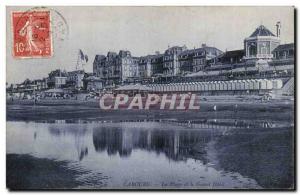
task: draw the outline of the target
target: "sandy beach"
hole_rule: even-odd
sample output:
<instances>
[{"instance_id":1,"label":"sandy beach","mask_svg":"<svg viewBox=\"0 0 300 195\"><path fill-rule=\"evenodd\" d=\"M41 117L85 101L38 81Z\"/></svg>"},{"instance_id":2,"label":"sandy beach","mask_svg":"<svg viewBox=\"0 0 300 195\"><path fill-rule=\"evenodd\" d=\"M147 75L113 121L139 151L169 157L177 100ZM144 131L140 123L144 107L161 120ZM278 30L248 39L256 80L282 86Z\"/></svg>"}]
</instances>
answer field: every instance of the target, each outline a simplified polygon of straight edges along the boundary
<instances>
[{"instance_id":1,"label":"sandy beach","mask_svg":"<svg viewBox=\"0 0 300 195\"><path fill-rule=\"evenodd\" d=\"M200 102L200 110L161 110L157 109L145 110L129 110L125 109L113 110L101 110L97 101L80 101L56 100L40 101L34 104L34 101L30 100L15 100L7 102L7 120L20 120L24 121L37 120L70 120L74 119L97 120L111 120L115 121L122 120L166 119L189 120L194 120L218 118L231 118L233 117L241 119L269 119L271 112L272 114L272 119L280 121L293 119L294 115L294 102L289 100L272 100L267 102L255 101L229 101L225 102L220 100L218 101L204 101ZM274 113L279 113L275 117Z\"/></svg>"}]
</instances>

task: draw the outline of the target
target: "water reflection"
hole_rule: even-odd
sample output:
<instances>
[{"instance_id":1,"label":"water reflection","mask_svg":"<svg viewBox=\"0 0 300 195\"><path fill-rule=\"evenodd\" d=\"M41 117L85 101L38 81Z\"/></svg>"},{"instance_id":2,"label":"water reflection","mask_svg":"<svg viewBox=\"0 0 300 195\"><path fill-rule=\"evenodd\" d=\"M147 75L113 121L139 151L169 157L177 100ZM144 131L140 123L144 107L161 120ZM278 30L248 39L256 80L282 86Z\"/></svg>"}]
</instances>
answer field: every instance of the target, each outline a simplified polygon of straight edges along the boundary
<instances>
[{"instance_id":1,"label":"water reflection","mask_svg":"<svg viewBox=\"0 0 300 195\"><path fill-rule=\"evenodd\" d=\"M270 188L277 187L290 187L293 183L293 178L292 127L290 122L278 123L271 121L243 121L219 119L184 121L169 119L170 120L148 121L82 121L78 122L61 120L48 123L41 123L7 122L8 153L32 154L44 158L51 158L69 161L76 161L80 164L74 166L82 166L94 173L101 172L110 177L109 186L124 187L124 181L150 181L150 187L160 187L161 183L180 182L186 181L211 184L217 181L222 184L219 188L253 188L266 187ZM212 187L208 185L199 187L203 188Z\"/></svg>"},{"instance_id":2,"label":"water reflection","mask_svg":"<svg viewBox=\"0 0 300 195\"><path fill-rule=\"evenodd\" d=\"M212 132L203 131L201 132L193 130L186 131L166 130L146 130L134 129L134 123L131 128L126 128L110 127L112 128L103 127L93 128L93 142L96 151L100 152L107 151L107 155L114 155L118 154L122 157L127 157L131 155L133 149L140 149L148 151L153 151L158 154L163 153L170 159L176 161L181 160L185 160L192 157L195 159L199 159L203 160L206 165L207 161L204 156L205 156L206 151L204 150L205 144L212 140L214 138L216 138L216 134ZM197 145L197 149L193 148Z\"/></svg>"},{"instance_id":3,"label":"water reflection","mask_svg":"<svg viewBox=\"0 0 300 195\"><path fill-rule=\"evenodd\" d=\"M69 128L61 128L60 126L54 125L56 126L49 126L49 128L48 128L51 135L58 137L63 136L73 136L74 138L74 142L77 153L78 159L80 161L86 156L88 155L88 148L85 143L84 138L85 136L88 132L87 126L79 126L73 125ZM57 123L57 121L54 123L59 124L63 124L67 123L63 120L59 120Z\"/></svg>"}]
</instances>

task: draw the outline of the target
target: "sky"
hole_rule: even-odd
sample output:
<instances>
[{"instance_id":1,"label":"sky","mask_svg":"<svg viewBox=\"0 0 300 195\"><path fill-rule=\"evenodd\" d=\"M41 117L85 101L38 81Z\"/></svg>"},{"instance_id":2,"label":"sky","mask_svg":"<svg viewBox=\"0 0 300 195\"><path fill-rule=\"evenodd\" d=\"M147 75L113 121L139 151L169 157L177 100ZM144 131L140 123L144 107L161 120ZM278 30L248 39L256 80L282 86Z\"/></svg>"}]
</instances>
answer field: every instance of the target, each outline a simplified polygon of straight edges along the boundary
<instances>
[{"instance_id":1,"label":"sky","mask_svg":"<svg viewBox=\"0 0 300 195\"><path fill-rule=\"evenodd\" d=\"M64 6L62 7L49 7L52 9L51 14L53 23L57 23L64 18L69 30L68 34L60 35L59 30L53 37L53 57L42 59L15 59L12 55L12 39L11 12L16 11L26 11L31 7L7 7L6 14L7 25L6 38L6 65L7 77L6 79L8 83L18 83L23 82L26 78L35 79L46 77L50 71L60 68L60 69L70 71L75 70L76 66L78 51L80 49L89 56L89 61L84 67L85 71L92 72L92 65L96 54L101 54L106 55L108 51L118 52L119 50L124 49L131 51L133 56L141 56L155 53L156 50L162 53L170 46L181 46L185 45L190 49L201 47L202 42L209 46L213 46L223 51L227 50L242 49L244 39L249 36L261 23L276 35L276 29L275 25L277 21L281 21L282 26L281 33L281 44L294 42L294 7L174 7L70 7ZM63 41L59 39L61 35L66 37Z\"/></svg>"}]
</instances>

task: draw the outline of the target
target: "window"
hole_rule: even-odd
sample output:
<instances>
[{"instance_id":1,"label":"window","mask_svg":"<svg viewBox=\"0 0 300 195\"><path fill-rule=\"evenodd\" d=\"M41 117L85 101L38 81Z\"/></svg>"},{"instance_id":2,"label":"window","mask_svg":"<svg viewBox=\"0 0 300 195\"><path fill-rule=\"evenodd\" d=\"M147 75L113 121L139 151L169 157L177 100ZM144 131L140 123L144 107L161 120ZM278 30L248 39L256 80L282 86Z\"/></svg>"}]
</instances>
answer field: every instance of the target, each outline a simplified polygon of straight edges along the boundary
<instances>
[{"instance_id":1,"label":"window","mask_svg":"<svg viewBox=\"0 0 300 195\"><path fill-rule=\"evenodd\" d=\"M268 54L267 48L268 50L267 45L266 43L262 43L261 45L261 49L260 54Z\"/></svg>"},{"instance_id":2,"label":"window","mask_svg":"<svg viewBox=\"0 0 300 195\"><path fill-rule=\"evenodd\" d=\"M287 51L284 51L283 53L283 57L286 58L287 58Z\"/></svg>"},{"instance_id":3,"label":"window","mask_svg":"<svg viewBox=\"0 0 300 195\"><path fill-rule=\"evenodd\" d=\"M256 44L254 43L250 43L248 50L249 50L249 55L252 56L256 56L257 52Z\"/></svg>"}]
</instances>

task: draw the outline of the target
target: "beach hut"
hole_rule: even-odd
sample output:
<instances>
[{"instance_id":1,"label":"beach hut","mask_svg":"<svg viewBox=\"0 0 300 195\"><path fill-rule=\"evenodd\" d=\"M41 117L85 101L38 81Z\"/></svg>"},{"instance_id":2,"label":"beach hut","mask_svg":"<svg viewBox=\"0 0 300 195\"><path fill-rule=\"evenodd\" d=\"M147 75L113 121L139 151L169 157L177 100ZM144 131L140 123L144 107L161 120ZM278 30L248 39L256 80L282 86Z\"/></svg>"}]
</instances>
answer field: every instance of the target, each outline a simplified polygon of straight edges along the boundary
<instances>
[{"instance_id":1,"label":"beach hut","mask_svg":"<svg viewBox=\"0 0 300 195\"><path fill-rule=\"evenodd\" d=\"M267 88L267 80L265 79L260 79L260 89L266 90Z\"/></svg>"},{"instance_id":2,"label":"beach hut","mask_svg":"<svg viewBox=\"0 0 300 195\"><path fill-rule=\"evenodd\" d=\"M150 92L153 90L151 88L145 85L137 84L129 84L131 85L126 85L118 87L119 88L114 89L115 92L119 92L128 94L134 96L136 94Z\"/></svg>"},{"instance_id":3,"label":"beach hut","mask_svg":"<svg viewBox=\"0 0 300 195\"><path fill-rule=\"evenodd\" d=\"M193 82L192 83L192 91L197 91L197 83Z\"/></svg>"},{"instance_id":4,"label":"beach hut","mask_svg":"<svg viewBox=\"0 0 300 195\"><path fill-rule=\"evenodd\" d=\"M179 84L177 83L175 83L174 87L174 91L178 92L179 90Z\"/></svg>"},{"instance_id":5,"label":"beach hut","mask_svg":"<svg viewBox=\"0 0 300 195\"><path fill-rule=\"evenodd\" d=\"M254 90L255 80L251 79L250 81L249 79L249 90Z\"/></svg>"},{"instance_id":6,"label":"beach hut","mask_svg":"<svg viewBox=\"0 0 300 195\"><path fill-rule=\"evenodd\" d=\"M165 90L166 92L170 91L170 84L165 84Z\"/></svg>"},{"instance_id":7,"label":"beach hut","mask_svg":"<svg viewBox=\"0 0 300 195\"><path fill-rule=\"evenodd\" d=\"M230 81L231 86L231 90L234 91L235 89L235 81Z\"/></svg>"},{"instance_id":8,"label":"beach hut","mask_svg":"<svg viewBox=\"0 0 300 195\"><path fill-rule=\"evenodd\" d=\"M163 84L161 86L161 92L165 92L166 90L166 86L167 85Z\"/></svg>"},{"instance_id":9,"label":"beach hut","mask_svg":"<svg viewBox=\"0 0 300 195\"><path fill-rule=\"evenodd\" d=\"M197 91L196 87L196 83L192 82L191 84L190 82L190 91Z\"/></svg>"},{"instance_id":10,"label":"beach hut","mask_svg":"<svg viewBox=\"0 0 300 195\"><path fill-rule=\"evenodd\" d=\"M200 86L199 89L201 91L205 91L205 84L202 82L200 82L199 85Z\"/></svg>"},{"instance_id":11,"label":"beach hut","mask_svg":"<svg viewBox=\"0 0 300 195\"><path fill-rule=\"evenodd\" d=\"M175 89L176 85L177 84L173 83L171 85L171 90L172 92L177 91Z\"/></svg>"},{"instance_id":12,"label":"beach hut","mask_svg":"<svg viewBox=\"0 0 300 195\"><path fill-rule=\"evenodd\" d=\"M245 90L250 90L250 81L248 80L243 81L245 82Z\"/></svg>"},{"instance_id":13,"label":"beach hut","mask_svg":"<svg viewBox=\"0 0 300 195\"><path fill-rule=\"evenodd\" d=\"M216 90L220 90L221 88L220 81L217 81L216 84Z\"/></svg>"},{"instance_id":14,"label":"beach hut","mask_svg":"<svg viewBox=\"0 0 300 195\"><path fill-rule=\"evenodd\" d=\"M171 84L166 84L165 87L165 91L167 92L171 91Z\"/></svg>"},{"instance_id":15,"label":"beach hut","mask_svg":"<svg viewBox=\"0 0 300 195\"><path fill-rule=\"evenodd\" d=\"M155 91L159 91L159 85L157 84L155 85L154 86Z\"/></svg>"},{"instance_id":16,"label":"beach hut","mask_svg":"<svg viewBox=\"0 0 300 195\"><path fill-rule=\"evenodd\" d=\"M161 84L160 87L160 92L164 92L165 88L164 90L165 87L164 84Z\"/></svg>"},{"instance_id":17,"label":"beach hut","mask_svg":"<svg viewBox=\"0 0 300 195\"><path fill-rule=\"evenodd\" d=\"M183 83L183 91L187 91L188 90L188 86L187 83Z\"/></svg>"},{"instance_id":18,"label":"beach hut","mask_svg":"<svg viewBox=\"0 0 300 195\"><path fill-rule=\"evenodd\" d=\"M228 81L222 81L223 85L224 85L223 90L228 90Z\"/></svg>"},{"instance_id":19,"label":"beach hut","mask_svg":"<svg viewBox=\"0 0 300 195\"><path fill-rule=\"evenodd\" d=\"M254 90L259 90L260 88L260 80L256 79L254 81Z\"/></svg>"},{"instance_id":20,"label":"beach hut","mask_svg":"<svg viewBox=\"0 0 300 195\"><path fill-rule=\"evenodd\" d=\"M243 80L238 80L238 89L240 90L244 90L244 86L242 85L244 85Z\"/></svg>"},{"instance_id":21,"label":"beach hut","mask_svg":"<svg viewBox=\"0 0 300 195\"><path fill-rule=\"evenodd\" d=\"M187 91L188 90L188 86L187 83L182 83L183 87L183 91Z\"/></svg>"},{"instance_id":22,"label":"beach hut","mask_svg":"<svg viewBox=\"0 0 300 195\"><path fill-rule=\"evenodd\" d=\"M201 91L201 83L200 82L196 82L195 85L196 92L197 91Z\"/></svg>"},{"instance_id":23,"label":"beach hut","mask_svg":"<svg viewBox=\"0 0 300 195\"><path fill-rule=\"evenodd\" d=\"M201 90L201 86L200 82L196 82L195 85L195 91L200 91Z\"/></svg>"},{"instance_id":24,"label":"beach hut","mask_svg":"<svg viewBox=\"0 0 300 195\"><path fill-rule=\"evenodd\" d=\"M236 85L236 90L242 90L242 81L241 80L237 80Z\"/></svg>"},{"instance_id":25,"label":"beach hut","mask_svg":"<svg viewBox=\"0 0 300 195\"><path fill-rule=\"evenodd\" d=\"M208 87L209 87L207 82L203 82L203 91L208 91Z\"/></svg>"},{"instance_id":26,"label":"beach hut","mask_svg":"<svg viewBox=\"0 0 300 195\"><path fill-rule=\"evenodd\" d=\"M162 92L162 85L160 84L157 85L157 90L158 92Z\"/></svg>"},{"instance_id":27,"label":"beach hut","mask_svg":"<svg viewBox=\"0 0 300 195\"><path fill-rule=\"evenodd\" d=\"M174 83L172 83L170 87L170 89L173 93L175 90L175 88L176 84Z\"/></svg>"},{"instance_id":28,"label":"beach hut","mask_svg":"<svg viewBox=\"0 0 300 195\"><path fill-rule=\"evenodd\" d=\"M281 89L283 85L283 83L281 79L277 79L272 81L273 83L273 89Z\"/></svg>"},{"instance_id":29,"label":"beach hut","mask_svg":"<svg viewBox=\"0 0 300 195\"><path fill-rule=\"evenodd\" d=\"M172 83L170 85L170 91L175 91L175 85L176 84Z\"/></svg>"},{"instance_id":30,"label":"beach hut","mask_svg":"<svg viewBox=\"0 0 300 195\"><path fill-rule=\"evenodd\" d=\"M242 80L241 83L242 81L241 86L241 90L246 90L246 80Z\"/></svg>"},{"instance_id":31,"label":"beach hut","mask_svg":"<svg viewBox=\"0 0 300 195\"><path fill-rule=\"evenodd\" d=\"M271 80L267 79L265 79L266 83L266 88L269 89L273 89L273 82Z\"/></svg>"},{"instance_id":32,"label":"beach hut","mask_svg":"<svg viewBox=\"0 0 300 195\"><path fill-rule=\"evenodd\" d=\"M234 82L230 81L228 81L226 82L227 86L227 90L230 91L232 90L232 83Z\"/></svg>"},{"instance_id":33,"label":"beach hut","mask_svg":"<svg viewBox=\"0 0 300 195\"><path fill-rule=\"evenodd\" d=\"M194 91L194 82L191 82L187 83L188 87L188 91Z\"/></svg>"},{"instance_id":34,"label":"beach hut","mask_svg":"<svg viewBox=\"0 0 300 195\"><path fill-rule=\"evenodd\" d=\"M219 81L219 90L223 91L224 89L224 82L223 81Z\"/></svg>"},{"instance_id":35,"label":"beach hut","mask_svg":"<svg viewBox=\"0 0 300 195\"><path fill-rule=\"evenodd\" d=\"M172 83L172 85L171 89L173 92L176 91L176 83Z\"/></svg>"},{"instance_id":36,"label":"beach hut","mask_svg":"<svg viewBox=\"0 0 300 195\"><path fill-rule=\"evenodd\" d=\"M191 91L191 83L185 83L185 91Z\"/></svg>"},{"instance_id":37,"label":"beach hut","mask_svg":"<svg viewBox=\"0 0 300 195\"><path fill-rule=\"evenodd\" d=\"M213 90L213 92L216 88L215 82L213 81L214 82L210 82L211 90Z\"/></svg>"},{"instance_id":38,"label":"beach hut","mask_svg":"<svg viewBox=\"0 0 300 195\"><path fill-rule=\"evenodd\" d=\"M162 92L166 92L167 90L167 85L166 84L162 84Z\"/></svg>"},{"instance_id":39,"label":"beach hut","mask_svg":"<svg viewBox=\"0 0 300 195\"><path fill-rule=\"evenodd\" d=\"M212 89L212 82L207 82L208 87L208 91L211 91Z\"/></svg>"},{"instance_id":40,"label":"beach hut","mask_svg":"<svg viewBox=\"0 0 300 195\"><path fill-rule=\"evenodd\" d=\"M176 83L176 88L177 90L176 91L180 92L181 90L181 84L180 83Z\"/></svg>"}]
</instances>

